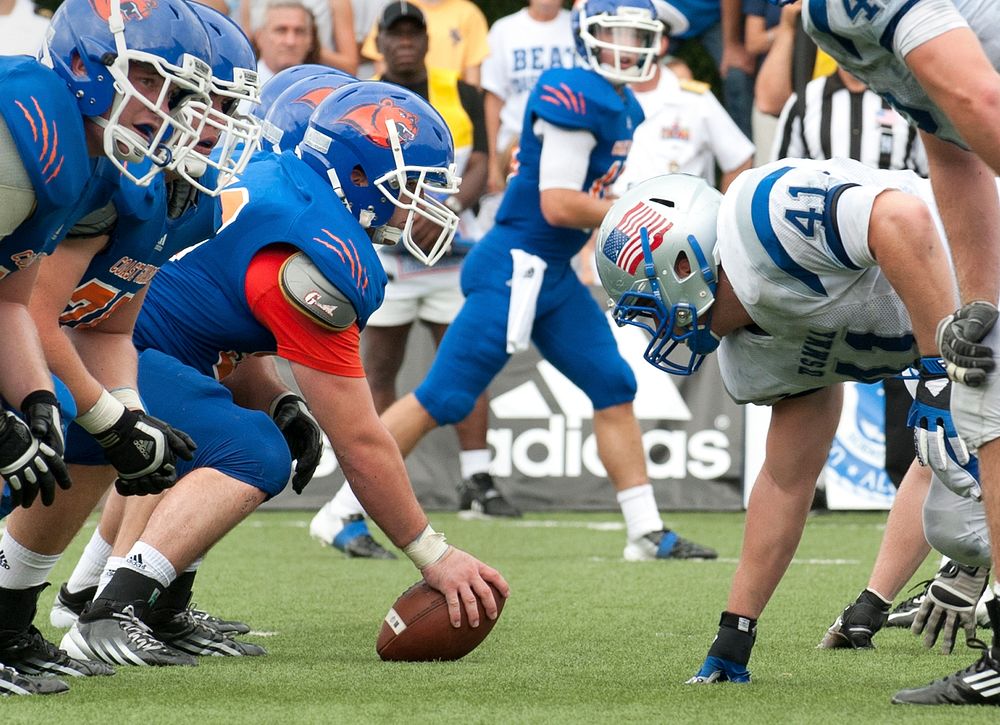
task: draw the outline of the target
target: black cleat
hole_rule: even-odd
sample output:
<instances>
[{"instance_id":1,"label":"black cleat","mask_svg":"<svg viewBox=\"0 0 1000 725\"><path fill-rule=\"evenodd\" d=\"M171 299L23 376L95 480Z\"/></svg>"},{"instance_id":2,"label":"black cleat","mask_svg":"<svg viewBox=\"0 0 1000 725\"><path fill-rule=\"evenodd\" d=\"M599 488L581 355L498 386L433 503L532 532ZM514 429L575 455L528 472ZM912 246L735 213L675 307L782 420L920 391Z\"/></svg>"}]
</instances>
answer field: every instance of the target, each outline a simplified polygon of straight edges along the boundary
<instances>
[{"instance_id":1,"label":"black cleat","mask_svg":"<svg viewBox=\"0 0 1000 725\"><path fill-rule=\"evenodd\" d=\"M247 634L251 631L251 627L245 623L237 620L228 620L215 616L204 610L198 609L196 604L192 603L187 610L195 620L199 621L208 626L223 634Z\"/></svg>"},{"instance_id":2,"label":"black cleat","mask_svg":"<svg viewBox=\"0 0 1000 725\"><path fill-rule=\"evenodd\" d=\"M0 665L0 697L7 696L55 694L68 691L70 687L63 681L53 677L36 677L24 675L12 668Z\"/></svg>"},{"instance_id":3,"label":"black cleat","mask_svg":"<svg viewBox=\"0 0 1000 725\"><path fill-rule=\"evenodd\" d=\"M984 650L980 659L964 669L919 688L903 690L895 694L890 701L894 704L931 705L987 705L1000 706L1000 648L995 647L991 649L978 640L969 640L970 647Z\"/></svg>"},{"instance_id":4,"label":"black cleat","mask_svg":"<svg viewBox=\"0 0 1000 725\"><path fill-rule=\"evenodd\" d=\"M902 602L894 608L888 615L885 627L889 627L910 628L917 613L924 599L927 588L933 580L926 580L916 585L910 590L912 591L919 588L919 591Z\"/></svg>"},{"instance_id":5,"label":"black cleat","mask_svg":"<svg viewBox=\"0 0 1000 725\"><path fill-rule=\"evenodd\" d=\"M458 487L460 515L471 518L484 517L493 517L516 518L521 517L521 512L507 500L503 496L496 488L492 476L487 473L477 473L462 482Z\"/></svg>"},{"instance_id":6,"label":"black cleat","mask_svg":"<svg viewBox=\"0 0 1000 725\"><path fill-rule=\"evenodd\" d=\"M652 532L627 543L623 555L626 561L646 561L660 559L682 559L705 560L716 559L718 555L715 550L681 537L671 530L667 529L659 531Z\"/></svg>"},{"instance_id":7,"label":"black cleat","mask_svg":"<svg viewBox=\"0 0 1000 725\"><path fill-rule=\"evenodd\" d=\"M829 629L817 647L823 649L846 648L857 649L874 649L872 638L884 625L888 616L889 605L882 602L874 595L865 590L859 596L856 601L848 605Z\"/></svg>"},{"instance_id":8,"label":"black cleat","mask_svg":"<svg viewBox=\"0 0 1000 725\"><path fill-rule=\"evenodd\" d=\"M49 675L74 677L105 676L114 675L114 669L105 663L88 659L76 660L47 640L34 625L30 625L27 631L22 632L0 631L0 661L15 668L23 675Z\"/></svg>"},{"instance_id":9,"label":"black cleat","mask_svg":"<svg viewBox=\"0 0 1000 725\"><path fill-rule=\"evenodd\" d=\"M76 593L70 592L64 582L61 586L50 612L50 622L55 628L66 629L72 626L86 607L96 594L97 586L86 588Z\"/></svg>"},{"instance_id":10,"label":"black cleat","mask_svg":"<svg viewBox=\"0 0 1000 725\"><path fill-rule=\"evenodd\" d=\"M258 656L266 654L266 650L259 645L237 641L225 635L192 616L189 610L185 609L175 613L168 618L163 616L158 617L161 621L150 624L152 635L169 647L196 656Z\"/></svg>"}]
</instances>

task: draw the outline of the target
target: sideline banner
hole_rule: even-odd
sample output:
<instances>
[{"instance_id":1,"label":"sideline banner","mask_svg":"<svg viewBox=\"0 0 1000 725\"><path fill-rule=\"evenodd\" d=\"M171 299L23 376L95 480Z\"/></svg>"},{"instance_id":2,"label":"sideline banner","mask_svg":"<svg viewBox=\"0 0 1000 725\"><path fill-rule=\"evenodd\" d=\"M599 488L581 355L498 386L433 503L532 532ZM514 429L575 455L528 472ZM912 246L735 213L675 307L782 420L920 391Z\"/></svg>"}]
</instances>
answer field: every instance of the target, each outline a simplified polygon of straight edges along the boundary
<instances>
[{"instance_id":1,"label":"sideline banner","mask_svg":"<svg viewBox=\"0 0 1000 725\"><path fill-rule=\"evenodd\" d=\"M599 460L593 429L593 410L586 396L533 350L514 355L491 386L490 443L496 482L515 504L526 510L618 510L614 491ZM649 473L660 509L667 515L670 510L741 510L744 435L743 412L725 393L714 357L710 356L697 375L687 378L666 375L647 364L642 358L646 336L635 328L618 329L609 319L623 353L636 373L639 386L635 409L641 425ZM433 431L406 461L415 490L423 506L432 510L454 510L457 506L456 488L460 480L457 437L451 427ZM319 508L340 486L343 480L329 447L317 474L300 497L288 490L266 505L281 508ZM401 395L418 384L433 358L433 344L429 334L418 325L413 328L398 386Z\"/></svg>"}]
</instances>

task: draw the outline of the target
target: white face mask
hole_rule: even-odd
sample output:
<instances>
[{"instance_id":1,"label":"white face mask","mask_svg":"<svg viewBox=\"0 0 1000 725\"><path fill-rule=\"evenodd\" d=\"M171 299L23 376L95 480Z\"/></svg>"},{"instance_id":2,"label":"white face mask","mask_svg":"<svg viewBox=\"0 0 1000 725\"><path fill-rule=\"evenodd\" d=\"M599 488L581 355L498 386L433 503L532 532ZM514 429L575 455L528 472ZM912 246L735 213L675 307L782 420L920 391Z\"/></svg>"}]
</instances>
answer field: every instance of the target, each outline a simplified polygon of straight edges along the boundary
<instances>
[{"instance_id":1,"label":"white face mask","mask_svg":"<svg viewBox=\"0 0 1000 725\"><path fill-rule=\"evenodd\" d=\"M580 35L588 51L586 59L590 68L614 83L642 82L651 79L655 71L655 58L659 49L662 24L647 11L640 8L620 7L615 15L605 13L592 16L583 16L580 20Z\"/></svg>"}]
</instances>

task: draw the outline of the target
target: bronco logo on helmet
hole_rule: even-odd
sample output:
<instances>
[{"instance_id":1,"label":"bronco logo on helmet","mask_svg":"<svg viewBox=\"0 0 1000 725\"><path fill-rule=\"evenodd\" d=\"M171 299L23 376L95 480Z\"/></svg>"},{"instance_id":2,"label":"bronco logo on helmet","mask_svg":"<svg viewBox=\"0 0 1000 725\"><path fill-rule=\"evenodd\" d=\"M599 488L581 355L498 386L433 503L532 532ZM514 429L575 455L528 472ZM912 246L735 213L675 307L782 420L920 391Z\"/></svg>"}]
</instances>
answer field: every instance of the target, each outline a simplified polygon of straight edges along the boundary
<instances>
[{"instance_id":1,"label":"bronco logo on helmet","mask_svg":"<svg viewBox=\"0 0 1000 725\"><path fill-rule=\"evenodd\" d=\"M151 11L157 7L156 0L121 0L120 7L122 17L125 21L134 20L142 20L147 18L151 15ZM111 0L90 0L90 3L96 14L104 20L108 20L111 13Z\"/></svg>"},{"instance_id":2,"label":"bronco logo on helmet","mask_svg":"<svg viewBox=\"0 0 1000 725\"><path fill-rule=\"evenodd\" d=\"M337 88L331 87L323 87L314 89L293 100L292 103L303 103L314 109L328 96Z\"/></svg>"},{"instance_id":3,"label":"bronco logo on helmet","mask_svg":"<svg viewBox=\"0 0 1000 725\"><path fill-rule=\"evenodd\" d=\"M385 99L377 104L366 104L358 107L345 114L338 123L344 123L354 128L376 145L382 148L390 148L390 143L386 122L393 121L402 147L417 137L418 119L416 115L397 106L392 99Z\"/></svg>"}]
</instances>

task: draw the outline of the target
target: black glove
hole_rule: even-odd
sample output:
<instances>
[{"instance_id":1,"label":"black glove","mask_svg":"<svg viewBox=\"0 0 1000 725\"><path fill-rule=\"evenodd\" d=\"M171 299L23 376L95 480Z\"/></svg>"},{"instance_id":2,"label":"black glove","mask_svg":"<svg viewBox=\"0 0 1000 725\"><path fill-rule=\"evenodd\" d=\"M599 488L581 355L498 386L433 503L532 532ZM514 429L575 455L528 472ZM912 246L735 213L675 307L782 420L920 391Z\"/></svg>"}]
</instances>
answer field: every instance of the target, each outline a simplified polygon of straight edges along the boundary
<instances>
[{"instance_id":1,"label":"black glove","mask_svg":"<svg viewBox=\"0 0 1000 725\"><path fill-rule=\"evenodd\" d=\"M63 456L65 449L62 427L61 410L58 400L53 392L45 390L37 390L25 397L21 404L21 410L26 420L33 437L46 444L59 456Z\"/></svg>"},{"instance_id":2,"label":"black glove","mask_svg":"<svg viewBox=\"0 0 1000 725\"><path fill-rule=\"evenodd\" d=\"M300 494L313 476L322 456L323 446L323 437L322 430L303 399L296 394L288 393L277 399L271 406L271 416L287 443L290 452L295 462L295 471L292 480L292 487L296 494Z\"/></svg>"},{"instance_id":3,"label":"black glove","mask_svg":"<svg viewBox=\"0 0 1000 725\"><path fill-rule=\"evenodd\" d=\"M5 410L0 419L0 473L6 481L10 492L12 504L28 508L40 493L43 504L47 506L53 504L56 484L66 490L72 485L62 458L46 444L35 439L27 425L11 412Z\"/></svg>"},{"instance_id":4,"label":"black glove","mask_svg":"<svg viewBox=\"0 0 1000 725\"><path fill-rule=\"evenodd\" d=\"M173 485L176 480L175 464L177 457L191 461L196 445L189 436L165 423L142 412L126 409L112 427L93 435L104 450L107 459L117 471L116 489L122 496L154 494L159 493Z\"/></svg>"},{"instance_id":5,"label":"black glove","mask_svg":"<svg viewBox=\"0 0 1000 725\"><path fill-rule=\"evenodd\" d=\"M941 355L947 363L947 372L950 379L976 388L985 381L986 375L996 367L990 346L980 344L996 323L1000 313L995 305L984 301L975 301L967 304L954 313L942 319L937 328L937 340Z\"/></svg>"}]
</instances>

